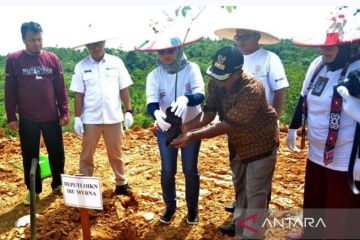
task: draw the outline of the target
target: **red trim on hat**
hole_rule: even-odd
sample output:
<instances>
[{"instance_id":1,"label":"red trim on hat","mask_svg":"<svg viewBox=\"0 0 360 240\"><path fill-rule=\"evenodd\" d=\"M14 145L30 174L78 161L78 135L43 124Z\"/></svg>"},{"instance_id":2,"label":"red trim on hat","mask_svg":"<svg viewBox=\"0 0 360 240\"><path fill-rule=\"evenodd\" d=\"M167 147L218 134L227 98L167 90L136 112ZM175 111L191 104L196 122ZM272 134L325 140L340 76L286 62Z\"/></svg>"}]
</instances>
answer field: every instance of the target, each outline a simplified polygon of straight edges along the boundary
<instances>
[{"instance_id":1,"label":"red trim on hat","mask_svg":"<svg viewBox=\"0 0 360 240\"><path fill-rule=\"evenodd\" d=\"M339 43L340 42L339 37L339 33L327 33L326 39L324 45L335 45Z\"/></svg>"},{"instance_id":2,"label":"red trim on hat","mask_svg":"<svg viewBox=\"0 0 360 240\"><path fill-rule=\"evenodd\" d=\"M346 41L339 41L336 43L327 44L325 43L316 43L318 44L312 43L307 43L299 42L295 40L292 40L293 44L298 46L307 47L322 47L334 45L340 45L347 44L356 43L360 42L360 38L355 38L357 39L354 39Z\"/></svg>"}]
</instances>

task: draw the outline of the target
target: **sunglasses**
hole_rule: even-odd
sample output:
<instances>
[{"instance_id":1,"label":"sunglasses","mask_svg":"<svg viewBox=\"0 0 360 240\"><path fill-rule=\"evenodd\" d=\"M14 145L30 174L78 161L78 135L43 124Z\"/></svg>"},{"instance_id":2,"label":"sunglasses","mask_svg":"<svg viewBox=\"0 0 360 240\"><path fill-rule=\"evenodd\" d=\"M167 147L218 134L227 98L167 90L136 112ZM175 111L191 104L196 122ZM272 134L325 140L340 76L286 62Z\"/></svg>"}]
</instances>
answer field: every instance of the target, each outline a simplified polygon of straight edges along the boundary
<instances>
[{"instance_id":1,"label":"sunglasses","mask_svg":"<svg viewBox=\"0 0 360 240\"><path fill-rule=\"evenodd\" d=\"M166 49L160 50L158 51L159 55L169 55L174 54L176 50L174 49L176 48L169 48L171 49Z\"/></svg>"},{"instance_id":2,"label":"sunglasses","mask_svg":"<svg viewBox=\"0 0 360 240\"><path fill-rule=\"evenodd\" d=\"M105 46L105 41L101 41L99 42L91 43L86 45L87 48L100 48Z\"/></svg>"},{"instance_id":3,"label":"sunglasses","mask_svg":"<svg viewBox=\"0 0 360 240\"><path fill-rule=\"evenodd\" d=\"M242 42L248 41L250 39L255 36L258 36L258 33L253 33L251 34L239 35L235 35L234 38L235 41Z\"/></svg>"}]
</instances>

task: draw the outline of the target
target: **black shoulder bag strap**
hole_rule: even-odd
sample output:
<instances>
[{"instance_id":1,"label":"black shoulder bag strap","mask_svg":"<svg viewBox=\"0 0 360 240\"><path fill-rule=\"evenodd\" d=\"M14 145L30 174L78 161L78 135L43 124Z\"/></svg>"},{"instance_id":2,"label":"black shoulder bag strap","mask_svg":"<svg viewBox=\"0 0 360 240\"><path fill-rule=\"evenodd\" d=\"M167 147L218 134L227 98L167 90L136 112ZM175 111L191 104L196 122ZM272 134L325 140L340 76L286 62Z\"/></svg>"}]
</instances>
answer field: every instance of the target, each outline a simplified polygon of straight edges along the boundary
<instances>
[{"instance_id":1,"label":"black shoulder bag strap","mask_svg":"<svg viewBox=\"0 0 360 240\"><path fill-rule=\"evenodd\" d=\"M358 122L356 125L354 140L349 163L347 175L348 177L348 182L351 189L354 194L358 195L360 192L355 183L354 175L353 173L356 159L358 155L360 158L360 145L359 147L360 141L360 125Z\"/></svg>"}]
</instances>

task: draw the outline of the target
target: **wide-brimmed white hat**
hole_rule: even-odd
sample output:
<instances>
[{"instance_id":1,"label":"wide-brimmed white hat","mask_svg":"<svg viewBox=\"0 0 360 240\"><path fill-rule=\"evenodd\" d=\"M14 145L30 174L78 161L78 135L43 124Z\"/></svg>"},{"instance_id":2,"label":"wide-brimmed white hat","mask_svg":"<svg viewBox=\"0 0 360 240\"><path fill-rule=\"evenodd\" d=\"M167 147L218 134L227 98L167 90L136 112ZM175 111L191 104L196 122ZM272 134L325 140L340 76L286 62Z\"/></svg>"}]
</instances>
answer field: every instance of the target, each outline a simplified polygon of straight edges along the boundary
<instances>
[{"instance_id":1,"label":"wide-brimmed white hat","mask_svg":"<svg viewBox=\"0 0 360 240\"><path fill-rule=\"evenodd\" d=\"M116 36L115 37L112 33L108 33L107 29L103 28L102 28L98 25L90 24L78 32L80 33L76 35L80 37L78 38L72 46L73 49L80 48L85 46L88 44L104 41L116 39L120 38Z\"/></svg>"},{"instance_id":2,"label":"wide-brimmed white hat","mask_svg":"<svg viewBox=\"0 0 360 240\"><path fill-rule=\"evenodd\" d=\"M189 34L189 35L185 37L186 33L181 31L177 33L173 33L175 32L173 31L169 32L166 32L157 34L153 36L151 40L146 40L139 45L140 46L135 47L135 50L140 51L146 52L150 52L173 48L175 48L194 43L204 38L202 36ZM179 35L183 32L183 36Z\"/></svg>"},{"instance_id":3,"label":"wide-brimmed white hat","mask_svg":"<svg viewBox=\"0 0 360 240\"><path fill-rule=\"evenodd\" d=\"M258 32L261 36L259 42L259 44L264 44L268 45L272 44L276 44L280 42L279 38L269 33L255 29L251 28L247 28L240 27L236 28L225 28L217 29L215 32L216 35L229 40L235 41L234 38L234 37L237 33L235 32L240 31Z\"/></svg>"},{"instance_id":4,"label":"wide-brimmed white hat","mask_svg":"<svg viewBox=\"0 0 360 240\"><path fill-rule=\"evenodd\" d=\"M338 45L350 43L360 42L360 16L359 9L355 9L345 6L337 7L334 11L330 13L330 17L323 22L318 29L314 32L301 35L294 37L292 41L296 45L308 47L321 47L325 46Z\"/></svg>"}]
</instances>

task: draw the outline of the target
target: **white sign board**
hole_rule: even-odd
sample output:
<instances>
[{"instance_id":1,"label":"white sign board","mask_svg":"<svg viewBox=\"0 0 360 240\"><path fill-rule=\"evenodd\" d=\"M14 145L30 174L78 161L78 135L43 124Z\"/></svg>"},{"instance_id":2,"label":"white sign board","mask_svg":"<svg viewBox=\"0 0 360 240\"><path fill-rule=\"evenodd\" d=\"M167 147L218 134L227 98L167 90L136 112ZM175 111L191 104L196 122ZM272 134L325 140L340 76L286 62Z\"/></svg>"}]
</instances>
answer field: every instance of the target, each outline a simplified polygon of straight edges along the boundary
<instances>
[{"instance_id":1,"label":"white sign board","mask_svg":"<svg viewBox=\"0 0 360 240\"><path fill-rule=\"evenodd\" d=\"M70 206L81 208L96 209L102 210L103 206L101 186L100 179L99 177L77 176L73 176L69 175L61 174L61 177L63 189L63 194L65 205Z\"/></svg>"}]
</instances>

